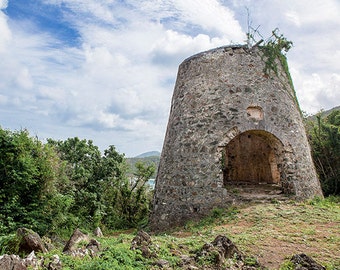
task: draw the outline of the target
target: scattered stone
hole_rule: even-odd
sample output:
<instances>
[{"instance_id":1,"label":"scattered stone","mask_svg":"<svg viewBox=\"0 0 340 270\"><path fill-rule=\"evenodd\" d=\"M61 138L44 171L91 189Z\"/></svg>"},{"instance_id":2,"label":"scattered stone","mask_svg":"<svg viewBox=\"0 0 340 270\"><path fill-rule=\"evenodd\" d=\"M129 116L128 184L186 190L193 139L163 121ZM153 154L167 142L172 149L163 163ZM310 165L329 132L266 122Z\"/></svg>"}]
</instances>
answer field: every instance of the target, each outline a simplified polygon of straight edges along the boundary
<instances>
[{"instance_id":1,"label":"scattered stone","mask_svg":"<svg viewBox=\"0 0 340 270\"><path fill-rule=\"evenodd\" d=\"M74 251L77 247L77 244L82 241L90 242L89 241L89 239L87 235L83 233L77 228L73 233L69 240L66 244L63 250L63 252L70 252Z\"/></svg>"},{"instance_id":2,"label":"scattered stone","mask_svg":"<svg viewBox=\"0 0 340 270\"><path fill-rule=\"evenodd\" d=\"M140 246L138 249L142 252L142 256L145 258L151 258L152 256L152 254L148 246L144 245Z\"/></svg>"},{"instance_id":3,"label":"scattered stone","mask_svg":"<svg viewBox=\"0 0 340 270\"><path fill-rule=\"evenodd\" d=\"M198 270L199 268L193 265L190 265L185 269L190 270Z\"/></svg>"},{"instance_id":4,"label":"scattered stone","mask_svg":"<svg viewBox=\"0 0 340 270\"><path fill-rule=\"evenodd\" d=\"M194 264L194 258L191 257L187 255L182 255L180 256L181 262L182 267L184 265L189 265Z\"/></svg>"},{"instance_id":5,"label":"scattered stone","mask_svg":"<svg viewBox=\"0 0 340 270\"><path fill-rule=\"evenodd\" d=\"M90 252L92 257L97 255L96 254L100 251L100 242L96 241L98 240L92 239L91 239L89 243L86 247Z\"/></svg>"},{"instance_id":6,"label":"scattered stone","mask_svg":"<svg viewBox=\"0 0 340 270\"><path fill-rule=\"evenodd\" d=\"M198 254L197 259L201 258L202 257L210 258L210 260L213 260L216 265L222 265L227 258L234 258L238 260L242 260L243 259L243 255L242 254L230 239L225 236L220 235L215 238L213 242L204 244L204 245L201 250Z\"/></svg>"},{"instance_id":7,"label":"scattered stone","mask_svg":"<svg viewBox=\"0 0 340 270\"><path fill-rule=\"evenodd\" d=\"M54 255L52 256L52 260L53 261L49 262L47 269L50 270L58 270L62 269L62 263L58 255Z\"/></svg>"},{"instance_id":8,"label":"scattered stone","mask_svg":"<svg viewBox=\"0 0 340 270\"><path fill-rule=\"evenodd\" d=\"M240 269L245 270L266 269L259 264L256 260L243 254L231 240L227 237L222 235L218 235L211 243L205 243L200 252L196 254L196 261L207 261L216 265L218 269L223 265L227 264L231 267L226 269ZM251 262L248 262L250 258L251 258Z\"/></svg>"},{"instance_id":9,"label":"scattered stone","mask_svg":"<svg viewBox=\"0 0 340 270\"><path fill-rule=\"evenodd\" d=\"M237 246L228 238L226 236L220 235L218 236L217 236L211 244L216 247L220 249L219 250L223 258L231 258L242 259L243 257L242 253L238 250Z\"/></svg>"},{"instance_id":10,"label":"scattered stone","mask_svg":"<svg viewBox=\"0 0 340 270\"><path fill-rule=\"evenodd\" d=\"M93 232L96 237L103 237L103 234L100 228L98 227L93 231L95 232Z\"/></svg>"},{"instance_id":11,"label":"scattered stone","mask_svg":"<svg viewBox=\"0 0 340 270\"><path fill-rule=\"evenodd\" d=\"M132 241L130 249L132 250L136 250L137 249L141 251L143 257L148 258L155 257L155 255L151 252L150 247L152 245L151 236L144 231L142 230L140 231L139 231Z\"/></svg>"},{"instance_id":12,"label":"scattered stone","mask_svg":"<svg viewBox=\"0 0 340 270\"><path fill-rule=\"evenodd\" d=\"M43 263L43 259L41 259L39 260L36 256L34 251L32 251L23 261L26 267L30 267L30 269L39 269L39 268L42 264Z\"/></svg>"},{"instance_id":13,"label":"scattered stone","mask_svg":"<svg viewBox=\"0 0 340 270\"><path fill-rule=\"evenodd\" d=\"M157 261L156 260L155 265L161 268L165 268L169 266L169 262L167 260L161 259Z\"/></svg>"},{"instance_id":14,"label":"scattered stone","mask_svg":"<svg viewBox=\"0 0 340 270\"><path fill-rule=\"evenodd\" d=\"M298 254L294 255L291 259L291 261L294 265L294 270L325 270L326 268L319 264L314 260L305 254L301 253L303 254Z\"/></svg>"},{"instance_id":15,"label":"scattered stone","mask_svg":"<svg viewBox=\"0 0 340 270\"><path fill-rule=\"evenodd\" d=\"M150 235L145 232L146 231L140 230L142 231L139 231L132 241L131 244L131 249L133 250L142 245L150 245L152 243Z\"/></svg>"},{"instance_id":16,"label":"scattered stone","mask_svg":"<svg viewBox=\"0 0 340 270\"><path fill-rule=\"evenodd\" d=\"M223 235L219 235L210 243L206 243L198 253L194 256L186 255L177 250L172 250L172 254L180 259L180 261L177 266L187 270L207 269L222 269L245 270L252 270L267 269L262 266L252 257L248 257L239 251L236 245L227 237ZM17 255L4 255L0 256L0 270L26 270L30 269L35 270L41 269L54 270L62 270L62 263L58 255L53 255L51 259L44 261L43 257L37 258L33 249L32 251L24 260ZM88 255L95 257L100 250L100 242L94 239L88 240L88 236L76 229L63 250L71 256L83 258ZM143 231L139 231L132 241L130 250L140 250L145 258L153 258L157 257L155 251L156 245L152 246L151 236ZM326 270L326 268L318 263L304 253L292 256L291 261L294 266L293 270ZM34 247L38 246L36 241L31 239L36 239L37 234L21 227L18 233L24 239L29 239L28 243ZM164 269L170 269L170 262L164 259L158 259L152 264L156 267ZM89 243L85 246L78 248L75 245L81 241L88 241ZM200 264L204 268L198 267L198 262L202 263L206 262L209 264Z\"/></svg>"},{"instance_id":17,"label":"scattered stone","mask_svg":"<svg viewBox=\"0 0 340 270\"><path fill-rule=\"evenodd\" d=\"M21 258L17 255L9 255L5 254L5 255L0 256L0 269L3 270L14 270L12 269L19 270L27 270L27 268L25 264Z\"/></svg>"},{"instance_id":18,"label":"scattered stone","mask_svg":"<svg viewBox=\"0 0 340 270\"><path fill-rule=\"evenodd\" d=\"M32 251L39 252L43 252L43 253L47 252L47 251L42 240L39 235L35 232L29 229L25 228L19 228L17 231L17 235L21 240L19 246L19 252L22 253L28 254L32 252Z\"/></svg>"},{"instance_id":19,"label":"scattered stone","mask_svg":"<svg viewBox=\"0 0 340 270\"><path fill-rule=\"evenodd\" d=\"M3 270L14 270L41 269L41 268L43 264L43 259L38 259L36 256L34 251L33 251L24 259L21 258L17 255L13 255L15 254L9 255L5 254L5 255L0 256L0 269Z\"/></svg>"},{"instance_id":20,"label":"scattered stone","mask_svg":"<svg viewBox=\"0 0 340 270\"><path fill-rule=\"evenodd\" d=\"M83 233L78 229L76 229L65 246L63 250L64 253L68 253L71 256L75 257L79 257L81 258L86 256L89 255L92 257L96 256L97 254L100 250L100 242L99 242L95 239L89 239L88 235L87 235ZM84 242L82 246L78 246L78 244L83 241Z\"/></svg>"},{"instance_id":21,"label":"scattered stone","mask_svg":"<svg viewBox=\"0 0 340 270\"><path fill-rule=\"evenodd\" d=\"M83 258L84 257L88 255L89 255L90 251L87 249L83 247L82 248L78 248L71 251L69 251L66 253L73 257Z\"/></svg>"}]
</instances>

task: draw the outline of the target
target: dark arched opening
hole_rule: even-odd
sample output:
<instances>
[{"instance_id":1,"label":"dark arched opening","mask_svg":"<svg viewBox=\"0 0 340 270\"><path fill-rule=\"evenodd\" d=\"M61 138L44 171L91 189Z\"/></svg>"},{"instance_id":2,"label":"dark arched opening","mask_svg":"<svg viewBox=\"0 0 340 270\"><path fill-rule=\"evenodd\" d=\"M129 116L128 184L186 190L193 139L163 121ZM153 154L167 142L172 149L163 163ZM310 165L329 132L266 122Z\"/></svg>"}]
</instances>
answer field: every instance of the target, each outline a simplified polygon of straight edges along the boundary
<instances>
[{"instance_id":1,"label":"dark arched opening","mask_svg":"<svg viewBox=\"0 0 340 270\"><path fill-rule=\"evenodd\" d=\"M282 152L283 146L281 142L277 137L270 133L262 130L251 130L242 133L233 138L223 149L223 155L222 159L223 167L223 180L225 186L232 184L250 184L254 185L259 184L273 184L280 185L280 171L282 167Z\"/></svg>"}]
</instances>

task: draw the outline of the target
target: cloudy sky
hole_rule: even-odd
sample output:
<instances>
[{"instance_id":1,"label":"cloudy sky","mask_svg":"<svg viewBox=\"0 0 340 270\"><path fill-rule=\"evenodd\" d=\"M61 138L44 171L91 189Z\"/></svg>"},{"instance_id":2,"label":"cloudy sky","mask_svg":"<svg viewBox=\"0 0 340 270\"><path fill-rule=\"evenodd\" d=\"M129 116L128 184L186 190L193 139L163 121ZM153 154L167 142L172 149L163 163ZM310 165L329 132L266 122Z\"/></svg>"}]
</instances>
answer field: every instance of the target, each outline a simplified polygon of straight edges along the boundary
<instances>
[{"instance_id":1,"label":"cloudy sky","mask_svg":"<svg viewBox=\"0 0 340 270\"><path fill-rule=\"evenodd\" d=\"M0 0L0 127L12 130L28 129L32 136L37 136L42 140L47 138L64 139L77 136L82 139L92 139L101 150L107 149L109 145L115 145L119 152L132 156L151 150L161 151L178 65L186 58L201 51L225 45L245 43L249 10L251 25L259 30L263 37L269 37L272 30L277 27L294 45L287 55L292 76L302 110L312 113L340 105L340 0L137 0Z\"/></svg>"}]
</instances>

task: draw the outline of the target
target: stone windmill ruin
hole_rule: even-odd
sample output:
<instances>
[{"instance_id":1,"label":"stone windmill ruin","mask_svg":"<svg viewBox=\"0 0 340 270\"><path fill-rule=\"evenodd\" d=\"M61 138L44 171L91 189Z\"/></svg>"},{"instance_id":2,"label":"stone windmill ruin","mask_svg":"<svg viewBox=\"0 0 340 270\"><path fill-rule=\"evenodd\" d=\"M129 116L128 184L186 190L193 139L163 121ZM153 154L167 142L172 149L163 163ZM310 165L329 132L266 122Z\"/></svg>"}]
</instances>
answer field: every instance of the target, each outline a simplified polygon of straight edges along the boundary
<instances>
[{"instance_id":1,"label":"stone windmill ruin","mask_svg":"<svg viewBox=\"0 0 340 270\"><path fill-rule=\"evenodd\" d=\"M186 221L207 215L216 207L227 207L241 199L248 199L256 198L256 194L265 194L269 198L280 192L298 199L304 199L322 195L320 184L313 164L300 110L288 71L283 66L280 60L276 60L277 72L265 73L265 61L260 47L249 49L245 46L226 46L197 54L185 60L179 67L166 134L156 181L153 209L150 221L151 230L158 231L185 224ZM276 187L272 192L265 191L270 187ZM242 198L238 189L244 191Z\"/></svg>"}]
</instances>

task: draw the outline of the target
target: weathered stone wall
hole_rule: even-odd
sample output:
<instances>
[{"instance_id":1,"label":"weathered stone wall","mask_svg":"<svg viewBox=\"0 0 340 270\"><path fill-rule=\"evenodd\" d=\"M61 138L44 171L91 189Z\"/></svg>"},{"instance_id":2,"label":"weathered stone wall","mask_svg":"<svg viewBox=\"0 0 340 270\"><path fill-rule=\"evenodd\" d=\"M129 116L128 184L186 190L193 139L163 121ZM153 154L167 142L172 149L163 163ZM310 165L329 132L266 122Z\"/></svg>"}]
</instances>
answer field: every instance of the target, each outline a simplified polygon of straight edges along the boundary
<instances>
[{"instance_id":1,"label":"weathered stone wall","mask_svg":"<svg viewBox=\"0 0 340 270\"><path fill-rule=\"evenodd\" d=\"M269 168L275 166L272 175L280 175L280 182L285 193L293 194L298 198L307 198L322 194L311 157L309 147L295 93L290 84L286 72L282 69L280 61L276 61L280 72L268 75L263 72L264 62L260 49L249 50L242 46L218 48L192 56L184 61L179 68L173 96L170 115L156 181L153 210L150 223L151 228L157 231L184 224L188 219L194 219L206 215L215 207L227 207L234 199L232 193L227 190L225 183L228 176L224 171L228 170L225 153L229 143L245 132L249 132L249 138L259 133L268 143L271 153L262 153L270 157ZM260 160L258 151L253 150L254 160Z\"/></svg>"}]
</instances>

